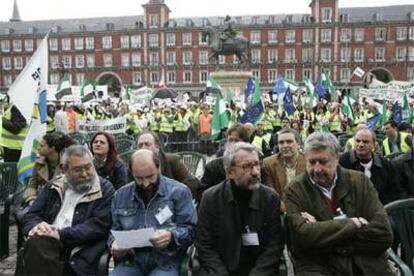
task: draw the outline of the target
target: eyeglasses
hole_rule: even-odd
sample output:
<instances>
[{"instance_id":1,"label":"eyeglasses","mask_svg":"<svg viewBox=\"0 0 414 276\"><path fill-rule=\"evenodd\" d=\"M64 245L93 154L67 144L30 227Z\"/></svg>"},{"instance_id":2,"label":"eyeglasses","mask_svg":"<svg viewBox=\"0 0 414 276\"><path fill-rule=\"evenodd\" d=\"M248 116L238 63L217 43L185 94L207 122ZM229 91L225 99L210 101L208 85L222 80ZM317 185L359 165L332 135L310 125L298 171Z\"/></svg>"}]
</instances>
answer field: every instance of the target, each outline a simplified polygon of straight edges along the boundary
<instances>
[{"instance_id":1,"label":"eyeglasses","mask_svg":"<svg viewBox=\"0 0 414 276\"><path fill-rule=\"evenodd\" d=\"M84 166L75 167L71 168L72 171L79 174L83 172L84 171L88 172L92 169L93 165L91 162L90 164L88 164Z\"/></svg>"},{"instance_id":2,"label":"eyeglasses","mask_svg":"<svg viewBox=\"0 0 414 276\"><path fill-rule=\"evenodd\" d=\"M245 171L252 171L253 169L254 168L260 170L260 162L249 162L251 163L246 163L237 165L233 165L234 167L238 167Z\"/></svg>"}]
</instances>

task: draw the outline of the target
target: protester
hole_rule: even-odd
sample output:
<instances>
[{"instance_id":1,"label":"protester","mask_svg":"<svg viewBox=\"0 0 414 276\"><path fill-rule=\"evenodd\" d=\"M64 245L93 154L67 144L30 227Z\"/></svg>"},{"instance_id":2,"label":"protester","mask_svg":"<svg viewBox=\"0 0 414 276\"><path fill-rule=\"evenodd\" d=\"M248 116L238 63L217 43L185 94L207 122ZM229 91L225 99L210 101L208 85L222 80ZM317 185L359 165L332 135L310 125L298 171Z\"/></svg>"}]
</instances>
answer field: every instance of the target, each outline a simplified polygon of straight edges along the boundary
<instances>
[{"instance_id":1,"label":"protester","mask_svg":"<svg viewBox=\"0 0 414 276\"><path fill-rule=\"evenodd\" d=\"M66 112L64 112L62 106L60 102L57 102L55 106L56 111L55 114L54 119L56 131L59 132L66 134L67 134L69 130L68 127L68 120Z\"/></svg>"},{"instance_id":2,"label":"protester","mask_svg":"<svg viewBox=\"0 0 414 276\"><path fill-rule=\"evenodd\" d=\"M394 168L396 172L396 175L398 179L397 181L402 188L405 192L407 197L411 198L414 197L414 147L412 147L410 151L399 156L393 159L392 162ZM414 141L414 128L412 129L412 135Z\"/></svg>"},{"instance_id":3,"label":"protester","mask_svg":"<svg viewBox=\"0 0 414 276\"><path fill-rule=\"evenodd\" d=\"M410 134L398 131L397 125L395 121L387 121L384 125L384 131L387 137L383 141L382 147L384 156L396 153L402 153L409 152L412 146L412 139Z\"/></svg>"}]
</instances>

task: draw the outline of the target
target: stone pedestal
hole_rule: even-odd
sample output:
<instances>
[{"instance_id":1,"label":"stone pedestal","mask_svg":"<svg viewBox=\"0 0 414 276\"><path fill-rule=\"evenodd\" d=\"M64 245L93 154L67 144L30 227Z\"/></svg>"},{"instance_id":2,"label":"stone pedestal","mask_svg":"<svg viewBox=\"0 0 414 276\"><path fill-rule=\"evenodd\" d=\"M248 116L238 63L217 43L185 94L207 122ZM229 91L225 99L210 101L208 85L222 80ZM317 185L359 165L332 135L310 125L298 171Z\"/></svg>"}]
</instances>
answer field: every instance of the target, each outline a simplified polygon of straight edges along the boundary
<instances>
[{"instance_id":1,"label":"stone pedestal","mask_svg":"<svg viewBox=\"0 0 414 276\"><path fill-rule=\"evenodd\" d=\"M246 86L248 79L252 77L252 73L247 71L221 71L217 72L213 72L209 75L222 87L222 93L225 94L228 88L232 91L234 97L236 98L242 96L244 97L244 90Z\"/></svg>"}]
</instances>

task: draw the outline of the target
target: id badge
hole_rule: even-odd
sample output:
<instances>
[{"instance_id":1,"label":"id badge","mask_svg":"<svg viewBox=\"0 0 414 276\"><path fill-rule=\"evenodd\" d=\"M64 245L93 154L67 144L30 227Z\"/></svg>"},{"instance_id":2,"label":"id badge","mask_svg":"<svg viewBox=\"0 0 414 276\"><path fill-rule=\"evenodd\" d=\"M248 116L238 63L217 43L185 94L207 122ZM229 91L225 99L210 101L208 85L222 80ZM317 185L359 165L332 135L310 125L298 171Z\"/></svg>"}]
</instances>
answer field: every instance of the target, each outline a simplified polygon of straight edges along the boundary
<instances>
[{"instance_id":1,"label":"id badge","mask_svg":"<svg viewBox=\"0 0 414 276\"><path fill-rule=\"evenodd\" d=\"M173 214L170 209L168 205L165 206L165 207L158 212L155 216L159 224L161 225L165 222L172 217Z\"/></svg>"},{"instance_id":2,"label":"id badge","mask_svg":"<svg viewBox=\"0 0 414 276\"><path fill-rule=\"evenodd\" d=\"M242 236L242 245L245 246L257 246L259 245L259 241L258 234L255 232L250 232L246 233L243 233Z\"/></svg>"}]
</instances>

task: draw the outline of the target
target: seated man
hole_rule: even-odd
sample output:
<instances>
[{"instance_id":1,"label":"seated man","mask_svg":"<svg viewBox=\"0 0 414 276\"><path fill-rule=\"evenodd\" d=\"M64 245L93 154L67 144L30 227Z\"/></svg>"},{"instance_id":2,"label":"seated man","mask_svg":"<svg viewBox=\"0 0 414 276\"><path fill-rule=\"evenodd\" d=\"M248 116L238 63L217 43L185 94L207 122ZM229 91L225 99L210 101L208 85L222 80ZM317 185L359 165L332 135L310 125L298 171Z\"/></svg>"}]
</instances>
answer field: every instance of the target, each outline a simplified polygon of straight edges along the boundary
<instances>
[{"instance_id":1,"label":"seated man","mask_svg":"<svg viewBox=\"0 0 414 276\"><path fill-rule=\"evenodd\" d=\"M197 222L197 217L189 188L183 184L160 174L160 157L150 150L142 149L134 153L131 158L131 171L135 180L118 190L112 204L112 230L130 230L144 228L155 228L156 232L151 240L153 247L147 247L131 249L120 248L111 236L109 240L112 255L118 262L112 275L178 275L180 259L180 253L185 252L186 248L192 244L195 233L195 226Z\"/></svg>"},{"instance_id":2,"label":"seated man","mask_svg":"<svg viewBox=\"0 0 414 276\"><path fill-rule=\"evenodd\" d=\"M198 250L201 267L201 275L273 275L277 274L279 260L283 251L281 225L279 209L280 203L277 194L270 188L260 183L260 166L259 155L255 146L241 141L227 147L223 157L223 162L226 172L227 179L219 184L206 190L202 198L199 210L199 220L197 231L196 245Z\"/></svg>"},{"instance_id":3,"label":"seated man","mask_svg":"<svg viewBox=\"0 0 414 276\"><path fill-rule=\"evenodd\" d=\"M414 146L410 151L399 156L393 159L392 162L393 166L396 171L396 175L398 179L398 182L405 192L407 197L414 197ZM412 141L414 145L414 129L412 129Z\"/></svg>"},{"instance_id":4,"label":"seated man","mask_svg":"<svg viewBox=\"0 0 414 276\"><path fill-rule=\"evenodd\" d=\"M23 219L23 231L28 238L24 250L24 258L26 274L37 275L62 275L66 274L89 275L96 275L99 259L106 247L106 241L110 226L110 207L114 192L112 184L108 181L97 176L93 163L91 154L87 148L79 145L74 145L66 149L62 159L62 170L64 174L48 182L30 207Z\"/></svg>"},{"instance_id":5,"label":"seated man","mask_svg":"<svg viewBox=\"0 0 414 276\"><path fill-rule=\"evenodd\" d=\"M339 143L333 134L324 132L315 132L306 139L304 148L306 167L306 173L297 176L285 189L285 200L288 219L292 255L294 259L295 274L299 276L304 275L393 275L388 264L386 251L392 245L392 235L385 210L378 197L376 190L367 176L360 172L339 167L339 155L340 147Z\"/></svg>"}]
</instances>

